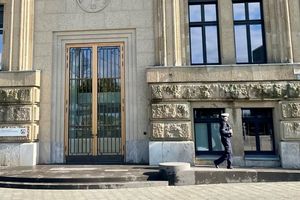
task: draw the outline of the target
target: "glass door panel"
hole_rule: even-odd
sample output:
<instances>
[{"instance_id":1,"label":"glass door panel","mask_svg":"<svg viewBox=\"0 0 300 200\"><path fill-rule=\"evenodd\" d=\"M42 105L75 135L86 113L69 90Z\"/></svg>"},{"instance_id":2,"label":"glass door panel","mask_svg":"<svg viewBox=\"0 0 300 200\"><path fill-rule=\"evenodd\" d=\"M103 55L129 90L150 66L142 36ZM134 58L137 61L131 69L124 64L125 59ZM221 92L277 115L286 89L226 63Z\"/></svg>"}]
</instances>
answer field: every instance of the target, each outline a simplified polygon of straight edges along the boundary
<instances>
[{"instance_id":1,"label":"glass door panel","mask_svg":"<svg viewBox=\"0 0 300 200\"><path fill-rule=\"evenodd\" d=\"M90 155L92 151L91 147L92 129L92 75L92 48L70 48L70 61L69 72L70 76L69 81L69 145L72 148L69 148L69 155Z\"/></svg>"},{"instance_id":2,"label":"glass door panel","mask_svg":"<svg viewBox=\"0 0 300 200\"><path fill-rule=\"evenodd\" d=\"M255 123L249 122L244 122L243 124L243 128L244 146L244 150L247 151L256 151L256 128Z\"/></svg>"},{"instance_id":3,"label":"glass door panel","mask_svg":"<svg viewBox=\"0 0 300 200\"><path fill-rule=\"evenodd\" d=\"M119 155L121 152L121 146L122 142L121 133L121 84L120 61L120 47L113 47L98 47L98 91L97 95L98 101L98 135L97 133L98 141L98 154Z\"/></svg>"},{"instance_id":4,"label":"glass door panel","mask_svg":"<svg viewBox=\"0 0 300 200\"><path fill-rule=\"evenodd\" d=\"M221 142L220 127L220 123L211 123L211 134L212 146L212 150L215 151L224 151L224 148Z\"/></svg>"}]
</instances>

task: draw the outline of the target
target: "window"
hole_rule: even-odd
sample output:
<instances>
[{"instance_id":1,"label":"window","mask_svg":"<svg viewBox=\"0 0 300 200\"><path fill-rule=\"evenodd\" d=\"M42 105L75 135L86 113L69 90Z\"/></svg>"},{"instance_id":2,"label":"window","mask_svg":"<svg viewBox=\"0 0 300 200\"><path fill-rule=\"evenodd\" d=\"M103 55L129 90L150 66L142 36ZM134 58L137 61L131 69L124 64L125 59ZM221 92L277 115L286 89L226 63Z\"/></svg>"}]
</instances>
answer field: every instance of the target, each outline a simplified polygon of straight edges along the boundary
<instances>
[{"instance_id":1,"label":"window","mask_svg":"<svg viewBox=\"0 0 300 200\"><path fill-rule=\"evenodd\" d=\"M235 43L236 59L237 63L266 63L266 55L264 35L264 30L262 10L262 5L261 1L255 0L233 0L233 11L234 23Z\"/></svg>"},{"instance_id":2,"label":"window","mask_svg":"<svg viewBox=\"0 0 300 200\"><path fill-rule=\"evenodd\" d=\"M242 123L243 127L244 149L246 155L259 154L274 154L274 137L273 126L272 113L272 109L263 109L256 108L252 109L242 109Z\"/></svg>"},{"instance_id":3,"label":"window","mask_svg":"<svg viewBox=\"0 0 300 200\"><path fill-rule=\"evenodd\" d=\"M4 6L2 5L0 5L0 69L1 71L3 67L2 66L2 62L3 46L3 18Z\"/></svg>"},{"instance_id":4,"label":"window","mask_svg":"<svg viewBox=\"0 0 300 200\"><path fill-rule=\"evenodd\" d=\"M220 64L219 57L219 51L218 30L218 26L217 5L215 0L189 0L189 23L190 37L191 59L191 64Z\"/></svg>"},{"instance_id":5,"label":"window","mask_svg":"<svg viewBox=\"0 0 300 200\"><path fill-rule=\"evenodd\" d=\"M194 109L194 121L195 143L196 155L211 154L218 154L224 151L223 146L221 142L219 129L220 125L220 115L225 111L222 109Z\"/></svg>"}]
</instances>

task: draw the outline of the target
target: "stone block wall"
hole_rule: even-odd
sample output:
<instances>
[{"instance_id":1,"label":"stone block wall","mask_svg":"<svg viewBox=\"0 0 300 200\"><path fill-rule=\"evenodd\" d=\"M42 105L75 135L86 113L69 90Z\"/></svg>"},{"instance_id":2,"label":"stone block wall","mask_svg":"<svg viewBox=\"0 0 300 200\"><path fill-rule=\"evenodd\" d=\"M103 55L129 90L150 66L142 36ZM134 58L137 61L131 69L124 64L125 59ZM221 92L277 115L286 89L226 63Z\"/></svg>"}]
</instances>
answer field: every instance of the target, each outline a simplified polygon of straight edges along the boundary
<instances>
[{"instance_id":1,"label":"stone block wall","mask_svg":"<svg viewBox=\"0 0 300 200\"><path fill-rule=\"evenodd\" d=\"M272 160L274 167L280 165L285 168L299 168L300 163L298 157L300 149L300 81L296 80L291 66L273 65L261 65L259 66L249 66L251 69L243 67L233 66L226 66L227 71L222 67L205 67L196 69L187 67L183 68L159 67L155 70L152 68L148 70L147 77L151 95L151 127L152 131L149 148L150 164L154 165L162 161L181 161L193 163L195 158L193 118L192 113L194 108L225 108L226 112L231 113L234 129L237 134L233 139L235 159L238 157L242 159L238 165L244 166L249 164L245 157L242 132L241 111L237 111L244 107L263 108L273 108L273 112L275 141L275 153L280 156L280 163ZM262 166L270 165L271 162L267 159L260 158L259 164ZM175 148L170 150L173 154L164 153L169 143ZM238 74L244 73L250 74L244 78ZM220 76L223 71L232 76L226 77L224 74ZM186 144L190 144L191 148L186 148ZM176 143L186 143L184 146ZM294 67L299 67L296 63ZM257 76L258 72L262 76Z\"/></svg>"},{"instance_id":2,"label":"stone block wall","mask_svg":"<svg viewBox=\"0 0 300 200\"><path fill-rule=\"evenodd\" d=\"M283 168L300 168L300 101L296 101L292 100L294 101L284 101L280 102L282 114L282 119L280 123L281 131L282 135L280 144L280 148L281 164Z\"/></svg>"},{"instance_id":3,"label":"stone block wall","mask_svg":"<svg viewBox=\"0 0 300 200\"><path fill-rule=\"evenodd\" d=\"M40 71L23 72L19 72L4 72L0 73L0 80L1 84L0 91L0 128L26 128L28 133L27 137L18 137L8 136L2 137L0 134L0 143L13 142L21 143L28 142L34 142L38 140L39 126L39 117L40 91L39 87L40 83Z\"/></svg>"}]
</instances>

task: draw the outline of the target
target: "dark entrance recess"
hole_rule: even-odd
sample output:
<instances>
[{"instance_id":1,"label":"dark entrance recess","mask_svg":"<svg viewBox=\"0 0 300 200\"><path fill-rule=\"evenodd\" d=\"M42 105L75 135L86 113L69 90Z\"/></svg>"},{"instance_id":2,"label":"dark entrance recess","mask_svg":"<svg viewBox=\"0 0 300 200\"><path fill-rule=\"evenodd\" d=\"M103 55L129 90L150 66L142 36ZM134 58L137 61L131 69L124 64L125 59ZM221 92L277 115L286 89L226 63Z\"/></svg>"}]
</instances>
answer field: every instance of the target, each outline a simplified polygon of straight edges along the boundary
<instances>
[{"instance_id":1,"label":"dark entrance recess","mask_svg":"<svg viewBox=\"0 0 300 200\"><path fill-rule=\"evenodd\" d=\"M195 145L196 155L210 155L221 154L224 150L220 139L219 126L221 113L224 113L224 109L194 109L194 123L195 141Z\"/></svg>"}]
</instances>

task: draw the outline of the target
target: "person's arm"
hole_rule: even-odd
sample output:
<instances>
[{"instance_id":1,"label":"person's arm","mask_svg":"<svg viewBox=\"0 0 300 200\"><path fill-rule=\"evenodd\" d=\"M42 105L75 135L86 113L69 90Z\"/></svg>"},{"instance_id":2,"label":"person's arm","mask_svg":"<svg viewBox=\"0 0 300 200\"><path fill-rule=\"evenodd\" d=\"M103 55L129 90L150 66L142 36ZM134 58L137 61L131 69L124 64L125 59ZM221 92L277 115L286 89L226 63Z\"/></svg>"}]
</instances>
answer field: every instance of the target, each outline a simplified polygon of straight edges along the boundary
<instances>
[{"instance_id":1,"label":"person's arm","mask_svg":"<svg viewBox=\"0 0 300 200\"><path fill-rule=\"evenodd\" d=\"M227 137L231 137L232 133L232 130L231 129L227 130L226 129L226 122L224 121L223 120L220 124L220 131L223 136Z\"/></svg>"}]
</instances>

